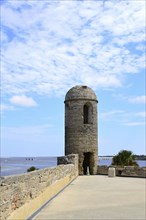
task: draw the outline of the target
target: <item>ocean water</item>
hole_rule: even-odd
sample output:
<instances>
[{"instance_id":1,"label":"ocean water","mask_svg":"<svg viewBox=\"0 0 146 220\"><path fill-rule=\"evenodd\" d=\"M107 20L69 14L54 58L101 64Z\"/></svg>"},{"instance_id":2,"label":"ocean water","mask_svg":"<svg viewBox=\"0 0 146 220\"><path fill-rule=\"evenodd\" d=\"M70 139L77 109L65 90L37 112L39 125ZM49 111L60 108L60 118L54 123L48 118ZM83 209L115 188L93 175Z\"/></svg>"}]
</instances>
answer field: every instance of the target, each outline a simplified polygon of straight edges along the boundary
<instances>
[{"instance_id":1,"label":"ocean water","mask_svg":"<svg viewBox=\"0 0 146 220\"><path fill-rule=\"evenodd\" d=\"M41 169L49 167L55 167L57 164L57 157L12 157L10 158L1 158L1 176L5 176L14 175L18 174L27 173L27 169L33 166L39 169Z\"/></svg>"},{"instance_id":2,"label":"ocean water","mask_svg":"<svg viewBox=\"0 0 146 220\"><path fill-rule=\"evenodd\" d=\"M57 157L12 157L10 158L1 158L1 164L0 162L1 170L1 176L17 175L18 174L27 173L27 169L33 166L39 169L41 169L49 167L53 167L57 166ZM110 158L99 158L99 165L107 165L107 166L111 165L112 161L112 159ZM143 161L139 160L137 161L140 167L145 166L146 166L146 161Z\"/></svg>"}]
</instances>

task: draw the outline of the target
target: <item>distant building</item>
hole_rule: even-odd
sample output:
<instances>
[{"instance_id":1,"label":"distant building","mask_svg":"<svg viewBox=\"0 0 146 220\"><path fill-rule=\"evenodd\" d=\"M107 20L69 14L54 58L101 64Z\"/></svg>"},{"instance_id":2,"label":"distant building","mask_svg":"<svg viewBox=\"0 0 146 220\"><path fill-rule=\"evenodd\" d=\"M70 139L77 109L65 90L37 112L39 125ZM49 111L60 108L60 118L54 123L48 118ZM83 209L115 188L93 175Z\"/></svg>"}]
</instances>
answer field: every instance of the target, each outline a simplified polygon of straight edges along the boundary
<instances>
[{"instance_id":1,"label":"distant building","mask_svg":"<svg viewBox=\"0 0 146 220\"><path fill-rule=\"evenodd\" d=\"M68 91L65 98L65 151L65 155L74 153L79 155L79 175L85 175L88 171L92 175L97 174L98 149L98 145L97 130L98 132L97 123L97 103L98 103L96 95L92 89L86 86L75 86Z\"/></svg>"}]
</instances>

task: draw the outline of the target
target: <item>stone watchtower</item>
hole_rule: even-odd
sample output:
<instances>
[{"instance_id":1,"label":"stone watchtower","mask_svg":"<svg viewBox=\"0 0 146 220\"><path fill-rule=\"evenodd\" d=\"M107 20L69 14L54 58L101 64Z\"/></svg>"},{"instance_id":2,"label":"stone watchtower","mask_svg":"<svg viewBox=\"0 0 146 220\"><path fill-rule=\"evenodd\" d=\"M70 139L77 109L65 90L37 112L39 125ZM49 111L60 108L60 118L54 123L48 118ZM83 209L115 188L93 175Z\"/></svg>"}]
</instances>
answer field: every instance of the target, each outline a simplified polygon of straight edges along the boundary
<instances>
[{"instance_id":1,"label":"stone watchtower","mask_svg":"<svg viewBox=\"0 0 146 220\"><path fill-rule=\"evenodd\" d=\"M75 86L68 91L65 98L65 151L65 155L72 154L78 154L79 156L79 175L83 175L87 174L88 167L89 168L89 172L92 176L93 175L97 173L97 157L98 159L97 152L97 103L98 103L96 95L92 89L86 86Z\"/></svg>"}]
</instances>

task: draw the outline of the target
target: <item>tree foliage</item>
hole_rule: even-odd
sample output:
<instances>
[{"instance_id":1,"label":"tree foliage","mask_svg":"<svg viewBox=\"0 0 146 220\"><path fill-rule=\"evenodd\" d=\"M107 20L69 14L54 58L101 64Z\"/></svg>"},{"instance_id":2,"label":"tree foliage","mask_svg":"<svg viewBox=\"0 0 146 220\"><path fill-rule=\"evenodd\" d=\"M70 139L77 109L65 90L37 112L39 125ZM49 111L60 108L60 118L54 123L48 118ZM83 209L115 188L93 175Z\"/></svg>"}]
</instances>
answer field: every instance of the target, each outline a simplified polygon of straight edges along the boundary
<instances>
[{"instance_id":1,"label":"tree foliage","mask_svg":"<svg viewBox=\"0 0 146 220\"><path fill-rule=\"evenodd\" d=\"M137 162L135 161L135 157L133 153L131 152L133 151L123 150L121 151L116 155L114 156L112 161L112 165L127 166L138 166Z\"/></svg>"}]
</instances>

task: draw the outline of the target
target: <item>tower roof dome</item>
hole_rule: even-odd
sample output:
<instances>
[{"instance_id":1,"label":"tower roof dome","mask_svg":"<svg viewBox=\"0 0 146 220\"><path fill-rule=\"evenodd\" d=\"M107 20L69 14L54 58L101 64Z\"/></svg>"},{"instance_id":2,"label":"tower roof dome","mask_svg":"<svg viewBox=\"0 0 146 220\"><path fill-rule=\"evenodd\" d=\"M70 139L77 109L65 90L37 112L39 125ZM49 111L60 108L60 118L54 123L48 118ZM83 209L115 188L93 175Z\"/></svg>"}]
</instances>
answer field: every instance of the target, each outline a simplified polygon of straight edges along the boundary
<instances>
[{"instance_id":1,"label":"tower roof dome","mask_svg":"<svg viewBox=\"0 0 146 220\"><path fill-rule=\"evenodd\" d=\"M92 89L87 86L83 85L78 85L76 86L71 88L67 93L65 97L65 101L72 100L80 99L93 100L97 101L97 99L96 95Z\"/></svg>"}]
</instances>

